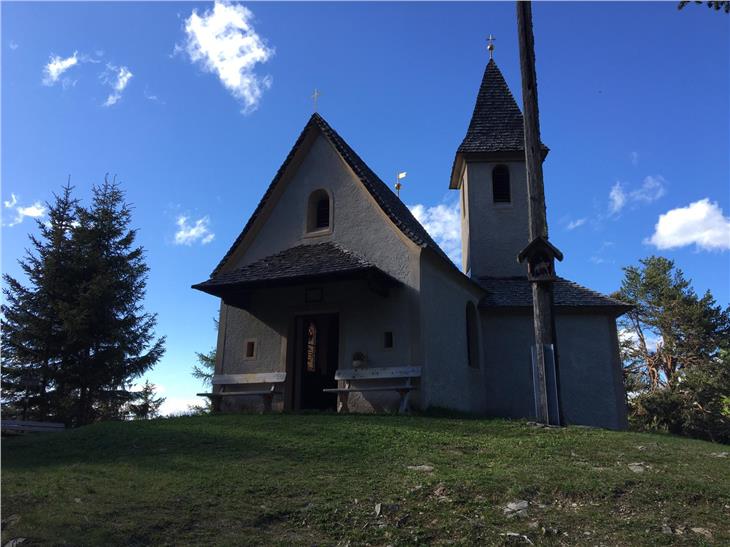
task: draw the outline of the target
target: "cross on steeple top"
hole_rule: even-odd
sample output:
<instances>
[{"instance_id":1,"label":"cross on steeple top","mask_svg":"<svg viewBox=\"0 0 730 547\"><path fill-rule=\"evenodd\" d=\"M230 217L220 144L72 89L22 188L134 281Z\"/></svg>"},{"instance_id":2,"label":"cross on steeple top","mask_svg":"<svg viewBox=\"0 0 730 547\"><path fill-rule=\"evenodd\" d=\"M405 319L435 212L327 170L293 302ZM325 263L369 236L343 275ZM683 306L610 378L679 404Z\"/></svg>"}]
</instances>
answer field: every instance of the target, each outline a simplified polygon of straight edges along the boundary
<instances>
[{"instance_id":1,"label":"cross on steeple top","mask_svg":"<svg viewBox=\"0 0 730 547\"><path fill-rule=\"evenodd\" d=\"M489 52L490 58L490 60L493 59L494 43L493 43L496 39L491 33L490 34L487 39L488 43L487 48Z\"/></svg>"},{"instance_id":2,"label":"cross on steeple top","mask_svg":"<svg viewBox=\"0 0 730 547\"><path fill-rule=\"evenodd\" d=\"M313 101L314 112L317 112L318 99L321 94L318 90L318 89L315 88L313 93L311 97Z\"/></svg>"}]
</instances>

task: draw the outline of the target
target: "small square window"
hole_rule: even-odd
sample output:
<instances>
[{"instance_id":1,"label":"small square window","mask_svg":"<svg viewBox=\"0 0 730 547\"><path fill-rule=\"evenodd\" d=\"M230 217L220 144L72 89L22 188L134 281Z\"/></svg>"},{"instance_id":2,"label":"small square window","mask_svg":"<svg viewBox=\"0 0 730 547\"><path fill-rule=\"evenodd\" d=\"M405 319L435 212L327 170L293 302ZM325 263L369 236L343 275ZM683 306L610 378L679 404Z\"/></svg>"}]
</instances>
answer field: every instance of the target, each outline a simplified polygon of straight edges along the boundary
<instances>
[{"instance_id":1,"label":"small square window","mask_svg":"<svg viewBox=\"0 0 730 547\"><path fill-rule=\"evenodd\" d=\"M244 359L248 360L252 360L256 359L257 348L257 344L255 339L247 339L244 343Z\"/></svg>"},{"instance_id":2,"label":"small square window","mask_svg":"<svg viewBox=\"0 0 730 547\"><path fill-rule=\"evenodd\" d=\"M389 349L393 348L394 344L394 340L393 333L392 331L386 331L384 334L384 348Z\"/></svg>"}]
</instances>

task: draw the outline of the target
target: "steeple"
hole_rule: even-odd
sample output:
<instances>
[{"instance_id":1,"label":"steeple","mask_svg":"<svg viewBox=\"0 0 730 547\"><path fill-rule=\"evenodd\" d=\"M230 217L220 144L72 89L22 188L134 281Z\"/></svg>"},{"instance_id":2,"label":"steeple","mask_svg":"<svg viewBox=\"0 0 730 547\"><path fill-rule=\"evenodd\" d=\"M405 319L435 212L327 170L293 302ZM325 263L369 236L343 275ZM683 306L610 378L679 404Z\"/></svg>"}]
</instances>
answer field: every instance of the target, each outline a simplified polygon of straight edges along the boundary
<instances>
[{"instance_id":1,"label":"steeple","mask_svg":"<svg viewBox=\"0 0 730 547\"><path fill-rule=\"evenodd\" d=\"M485 70L470 123L466 135L457 151L451 174L450 188L458 188L460 176L466 160L479 155L520 153L524 157L524 139L523 116L505 80L494 59L490 59Z\"/></svg>"},{"instance_id":2,"label":"steeple","mask_svg":"<svg viewBox=\"0 0 730 547\"><path fill-rule=\"evenodd\" d=\"M489 58L477 96L473 113L466 135L456 153L450 180L450 188L459 190L462 213L462 270L473 278L527 276L527 267L516 260L517 255L530 242L527 191L523 115L494 59ZM492 37L490 55L494 52ZM547 148L543 147L543 153L547 154Z\"/></svg>"}]
</instances>

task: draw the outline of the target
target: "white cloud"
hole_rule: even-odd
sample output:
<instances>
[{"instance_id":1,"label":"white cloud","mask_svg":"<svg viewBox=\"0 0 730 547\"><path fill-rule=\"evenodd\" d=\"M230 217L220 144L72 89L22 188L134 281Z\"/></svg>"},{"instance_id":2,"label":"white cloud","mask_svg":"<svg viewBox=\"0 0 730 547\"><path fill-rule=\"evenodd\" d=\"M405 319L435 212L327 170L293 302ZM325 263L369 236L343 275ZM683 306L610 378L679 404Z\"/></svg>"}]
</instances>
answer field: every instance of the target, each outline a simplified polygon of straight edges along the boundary
<instances>
[{"instance_id":1,"label":"white cloud","mask_svg":"<svg viewBox=\"0 0 730 547\"><path fill-rule=\"evenodd\" d=\"M633 150L630 154L631 162L634 166L638 165L639 160L639 156L638 152L634 151Z\"/></svg>"},{"instance_id":2,"label":"white cloud","mask_svg":"<svg viewBox=\"0 0 730 547\"><path fill-rule=\"evenodd\" d=\"M698 249L707 250L730 250L730 217L726 217L717 203L711 202L706 198L692 203L685 207L676 208L660 215L653 235L644 242L655 246L659 249L669 249L687 246L694 244Z\"/></svg>"},{"instance_id":3,"label":"white cloud","mask_svg":"<svg viewBox=\"0 0 730 547\"><path fill-rule=\"evenodd\" d=\"M618 181L613 185L609 193L609 215L616 215L627 205L631 203L635 204L640 203L647 204L655 201L662 197L666 194L666 180L660 175L650 176L645 177L640 187L631 191L627 191L622 183Z\"/></svg>"},{"instance_id":4,"label":"white cloud","mask_svg":"<svg viewBox=\"0 0 730 547\"><path fill-rule=\"evenodd\" d=\"M656 352L660 345L663 345L663 339L661 335L656 335L650 331L643 331L644 341L645 341L647 350L651 352ZM623 342L629 341L633 344L638 345L639 339L637 332L632 329L621 328L618 332L619 340Z\"/></svg>"},{"instance_id":5,"label":"white cloud","mask_svg":"<svg viewBox=\"0 0 730 547\"><path fill-rule=\"evenodd\" d=\"M441 204L431 207L427 207L421 204L407 206L414 216L449 257L457 266L461 265L461 215L458 200L448 204Z\"/></svg>"},{"instance_id":6,"label":"white cloud","mask_svg":"<svg viewBox=\"0 0 730 547\"><path fill-rule=\"evenodd\" d=\"M587 218L580 218L573 221L571 221L566 225L567 230L572 230L581 226L585 224L587 220Z\"/></svg>"},{"instance_id":7,"label":"white cloud","mask_svg":"<svg viewBox=\"0 0 730 547\"><path fill-rule=\"evenodd\" d=\"M174 243L177 245L185 245L189 246L197 242L203 244L207 244L213 241L215 234L210 231L209 226L209 217L205 216L195 221L192 225L188 222L190 218L183 215L178 215L176 222L178 229L175 234Z\"/></svg>"},{"instance_id":8,"label":"white cloud","mask_svg":"<svg viewBox=\"0 0 730 547\"><path fill-rule=\"evenodd\" d=\"M242 5L216 2L212 10L207 10L200 15L195 9L185 23L186 42L184 48L193 63L198 63L206 71L216 74L225 88L229 90L235 98L243 103L243 113L250 113L256 109L265 89L269 88L272 80L269 76L261 77L253 72L257 64L267 62L274 52L255 31L252 25L253 15L251 11Z\"/></svg>"},{"instance_id":9,"label":"white cloud","mask_svg":"<svg viewBox=\"0 0 730 547\"><path fill-rule=\"evenodd\" d=\"M43 78L42 83L47 86L51 86L58 82L63 73L78 64L79 60L78 56L78 52L75 51L72 56L65 58L52 55L43 70Z\"/></svg>"},{"instance_id":10,"label":"white cloud","mask_svg":"<svg viewBox=\"0 0 730 547\"><path fill-rule=\"evenodd\" d=\"M19 48L19 44L13 40L11 40L8 45L11 50L16 50Z\"/></svg>"},{"instance_id":11,"label":"white cloud","mask_svg":"<svg viewBox=\"0 0 730 547\"><path fill-rule=\"evenodd\" d=\"M617 181L611 189L609 196L609 214L616 214L621 211L625 204L627 199L621 183Z\"/></svg>"},{"instance_id":12,"label":"white cloud","mask_svg":"<svg viewBox=\"0 0 730 547\"><path fill-rule=\"evenodd\" d=\"M125 66L117 67L107 63L107 70L101 74L102 81L112 87L112 93L109 94L103 106L111 106L117 103L121 98L123 92L129 83L133 76L132 72Z\"/></svg>"},{"instance_id":13,"label":"white cloud","mask_svg":"<svg viewBox=\"0 0 730 547\"><path fill-rule=\"evenodd\" d=\"M18 205L18 200L16 194L11 194L11 200L4 201L4 207L15 212L14 219L9 222L4 222L3 225L8 227L12 227L23 222L25 217L38 218L45 216L47 209L41 202L37 201L30 205L26 206Z\"/></svg>"},{"instance_id":14,"label":"white cloud","mask_svg":"<svg viewBox=\"0 0 730 547\"><path fill-rule=\"evenodd\" d=\"M631 201L638 202L650 203L664 196L666 192L665 187L665 180L661 175L651 176L646 176L640 188L629 193L629 198Z\"/></svg>"},{"instance_id":15,"label":"white cloud","mask_svg":"<svg viewBox=\"0 0 730 547\"><path fill-rule=\"evenodd\" d=\"M160 408L160 416L172 416L184 414L188 414L191 412L190 407L195 405L200 406L205 406L206 402L206 399L202 397L182 397L168 396L162 404Z\"/></svg>"}]
</instances>

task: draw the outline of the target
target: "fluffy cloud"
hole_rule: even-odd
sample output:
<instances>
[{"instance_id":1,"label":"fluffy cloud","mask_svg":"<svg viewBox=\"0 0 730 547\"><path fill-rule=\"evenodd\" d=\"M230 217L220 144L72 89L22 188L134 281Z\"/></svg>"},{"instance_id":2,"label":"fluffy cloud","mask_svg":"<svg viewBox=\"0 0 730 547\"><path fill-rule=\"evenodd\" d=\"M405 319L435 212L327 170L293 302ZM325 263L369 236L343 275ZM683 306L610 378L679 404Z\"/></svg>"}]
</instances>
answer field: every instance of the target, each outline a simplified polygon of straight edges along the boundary
<instances>
[{"instance_id":1,"label":"fluffy cloud","mask_svg":"<svg viewBox=\"0 0 730 547\"><path fill-rule=\"evenodd\" d=\"M441 204L431 207L427 207L421 204L409 205L410 211L443 250L456 265L461 266L461 219L459 203L456 201L450 204Z\"/></svg>"},{"instance_id":2,"label":"fluffy cloud","mask_svg":"<svg viewBox=\"0 0 730 547\"><path fill-rule=\"evenodd\" d=\"M78 53L75 51L72 56L65 58L52 55L48 63L44 66L42 83L47 86L53 86L61 78L62 74L79 63Z\"/></svg>"},{"instance_id":3,"label":"fluffy cloud","mask_svg":"<svg viewBox=\"0 0 730 547\"><path fill-rule=\"evenodd\" d=\"M189 223L189 218L183 215L178 215L176 222L178 229L175 234L174 243L177 245L185 245L189 246L197 242L203 244L207 244L213 241L215 234L210 231L209 226L210 221L208 215L197 220L192 224Z\"/></svg>"},{"instance_id":4,"label":"fluffy cloud","mask_svg":"<svg viewBox=\"0 0 730 547\"><path fill-rule=\"evenodd\" d=\"M666 194L666 190L665 185L667 181L660 175L646 177L639 188L629 191L627 191L621 182L616 182L612 187L609 193L609 215L617 215L628 203L650 203L657 200Z\"/></svg>"},{"instance_id":5,"label":"fluffy cloud","mask_svg":"<svg viewBox=\"0 0 730 547\"><path fill-rule=\"evenodd\" d=\"M242 5L216 2L213 8L200 14L195 9L185 23L186 42L184 48L193 63L197 63L206 71L216 74L226 89L243 104L243 113L250 113L256 109L265 89L271 86L271 78L268 76L261 78L253 72L257 64L267 62L274 52L256 32L252 25L253 15L251 11Z\"/></svg>"},{"instance_id":6,"label":"fluffy cloud","mask_svg":"<svg viewBox=\"0 0 730 547\"><path fill-rule=\"evenodd\" d=\"M14 213L13 218L10 222L4 222L3 225L9 227L22 223L25 217L38 218L45 216L47 209L41 202L37 201L30 205L26 206L18 205L18 200L15 194L11 194L11 199L4 201L4 208Z\"/></svg>"},{"instance_id":7,"label":"fluffy cloud","mask_svg":"<svg viewBox=\"0 0 730 547\"><path fill-rule=\"evenodd\" d=\"M711 202L706 198L692 203L687 206L673 209L659 216L653 235L644 242L655 246L659 249L669 249L693 245L702 250L730 250L730 217L726 217L717 203Z\"/></svg>"},{"instance_id":8,"label":"fluffy cloud","mask_svg":"<svg viewBox=\"0 0 730 547\"><path fill-rule=\"evenodd\" d=\"M117 67L107 63L107 69L101 76L103 82L111 86L112 91L108 96L103 106L111 106L117 103L121 98L123 92L129 83L133 76L132 72L125 66Z\"/></svg>"}]
</instances>

